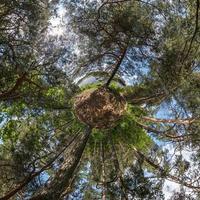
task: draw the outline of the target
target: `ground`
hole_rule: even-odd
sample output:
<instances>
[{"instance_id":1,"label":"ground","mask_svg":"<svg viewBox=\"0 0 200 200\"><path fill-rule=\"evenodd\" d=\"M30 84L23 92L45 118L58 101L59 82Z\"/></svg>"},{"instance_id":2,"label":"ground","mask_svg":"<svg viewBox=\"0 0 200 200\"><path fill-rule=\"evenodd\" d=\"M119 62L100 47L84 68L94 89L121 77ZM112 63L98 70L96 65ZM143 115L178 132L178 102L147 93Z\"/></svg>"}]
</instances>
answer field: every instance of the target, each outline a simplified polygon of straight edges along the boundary
<instances>
[{"instance_id":1,"label":"ground","mask_svg":"<svg viewBox=\"0 0 200 200\"><path fill-rule=\"evenodd\" d=\"M119 119L120 119L124 112L126 107L126 103L125 100L122 95L121 95L115 91L112 90L105 87L101 87L99 88L94 90L94 89L85 90L80 94L75 97L74 106L75 111L76 115L80 121L94 128L106 129L107 128L113 127Z\"/></svg>"}]
</instances>

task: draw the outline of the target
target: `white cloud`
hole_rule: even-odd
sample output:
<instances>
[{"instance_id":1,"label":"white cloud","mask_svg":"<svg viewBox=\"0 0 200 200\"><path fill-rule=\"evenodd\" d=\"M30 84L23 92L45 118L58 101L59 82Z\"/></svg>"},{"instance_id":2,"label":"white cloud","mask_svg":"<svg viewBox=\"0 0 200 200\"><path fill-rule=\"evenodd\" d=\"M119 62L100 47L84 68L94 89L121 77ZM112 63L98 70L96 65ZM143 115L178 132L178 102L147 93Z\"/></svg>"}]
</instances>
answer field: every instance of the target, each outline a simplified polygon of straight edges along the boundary
<instances>
[{"instance_id":1,"label":"white cloud","mask_svg":"<svg viewBox=\"0 0 200 200\"><path fill-rule=\"evenodd\" d=\"M60 36L64 34L65 27L67 22L67 18L65 17L66 13L66 9L62 6L59 6L57 11L57 15L52 17L49 22L50 22L49 34L52 35L56 36Z\"/></svg>"},{"instance_id":2,"label":"white cloud","mask_svg":"<svg viewBox=\"0 0 200 200\"><path fill-rule=\"evenodd\" d=\"M171 181L167 180L165 180L163 188L163 192L165 197L165 200L171 199L170 198L173 194L175 192L180 192L180 185Z\"/></svg>"}]
</instances>

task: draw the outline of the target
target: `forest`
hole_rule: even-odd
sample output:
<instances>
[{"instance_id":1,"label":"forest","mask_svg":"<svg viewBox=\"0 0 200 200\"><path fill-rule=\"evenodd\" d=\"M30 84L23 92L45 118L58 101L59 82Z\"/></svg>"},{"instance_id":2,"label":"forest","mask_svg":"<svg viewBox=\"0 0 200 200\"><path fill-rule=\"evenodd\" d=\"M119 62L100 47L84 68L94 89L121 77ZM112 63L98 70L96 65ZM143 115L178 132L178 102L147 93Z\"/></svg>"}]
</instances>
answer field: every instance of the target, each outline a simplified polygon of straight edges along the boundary
<instances>
[{"instance_id":1,"label":"forest","mask_svg":"<svg viewBox=\"0 0 200 200\"><path fill-rule=\"evenodd\" d=\"M200 200L200 0L0 0L0 200L189 200Z\"/></svg>"}]
</instances>

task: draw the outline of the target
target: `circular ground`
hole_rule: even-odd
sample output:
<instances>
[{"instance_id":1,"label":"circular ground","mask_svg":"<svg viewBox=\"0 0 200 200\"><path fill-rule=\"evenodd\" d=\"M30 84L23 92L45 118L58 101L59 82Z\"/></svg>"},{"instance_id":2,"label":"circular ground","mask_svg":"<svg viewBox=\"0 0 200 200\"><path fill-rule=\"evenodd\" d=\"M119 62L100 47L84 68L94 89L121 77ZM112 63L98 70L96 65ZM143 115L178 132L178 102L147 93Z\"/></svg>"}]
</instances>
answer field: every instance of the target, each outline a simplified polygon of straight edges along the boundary
<instances>
[{"instance_id":1,"label":"circular ground","mask_svg":"<svg viewBox=\"0 0 200 200\"><path fill-rule=\"evenodd\" d=\"M122 115L125 109L126 105L126 103L123 97L118 93L107 88L103 87L102 87L95 90L86 90L84 91L80 94L75 97L74 104L75 113L79 120L88 125L94 128L104 129L109 128L114 126L116 121L118 121Z\"/></svg>"}]
</instances>

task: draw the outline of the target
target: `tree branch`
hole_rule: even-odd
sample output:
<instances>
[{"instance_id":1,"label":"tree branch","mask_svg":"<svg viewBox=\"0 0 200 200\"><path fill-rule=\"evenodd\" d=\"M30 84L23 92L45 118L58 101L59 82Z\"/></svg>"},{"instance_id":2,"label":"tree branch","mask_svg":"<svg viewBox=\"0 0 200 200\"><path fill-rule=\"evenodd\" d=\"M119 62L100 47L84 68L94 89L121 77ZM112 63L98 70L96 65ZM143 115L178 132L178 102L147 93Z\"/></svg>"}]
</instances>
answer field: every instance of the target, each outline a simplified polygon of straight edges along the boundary
<instances>
[{"instance_id":1,"label":"tree branch","mask_svg":"<svg viewBox=\"0 0 200 200\"><path fill-rule=\"evenodd\" d=\"M155 169L160 172L160 173L162 177L174 182L175 182L186 187L193 189L199 192L200 190L200 186L196 186L191 184L193 183L186 182L179 178L179 177L172 175L168 173L167 172L163 167L158 164L157 164L148 157L139 151L135 148L134 149L136 153L136 156L139 158L143 158L146 163L147 163Z\"/></svg>"},{"instance_id":2,"label":"tree branch","mask_svg":"<svg viewBox=\"0 0 200 200\"><path fill-rule=\"evenodd\" d=\"M194 134L180 135L167 133L171 131L168 130L164 131L160 131L149 126L143 124L139 122L136 122L139 126L150 132L157 134L159 136L163 136L168 139L173 141L174 142L180 142L184 141L192 136Z\"/></svg>"},{"instance_id":3,"label":"tree branch","mask_svg":"<svg viewBox=\"0 0 200 200\"><path fill-rule=\"evenodd\" d=\"M149 96L144 97L134 98L134 94L129 94L125 95L127 94L124 95L126 100L130 102L130 103L137 104L145 104L145 103L147 104L157 102L159 101L160 102L164 100L167 96L164 92L159 92L161 93L157 93Z\"/></svg>"},{"instance_id":4,"label":"tree branch","mask_svg":"<svg viewBox=\"0 0 200 200\"><path fill-rule=\"evenodd\" d=\"M3 99L9 98L14 92L15 94L15 92L22 84L26 79L27 73L23 73L16 81L15 84L11 89L0 94L0 99L5 100Z\"/></svg>"},{"instance_id":5,"label":"tree branch","mask_svg":"<svg viewBox=\"0 0 200 200\"><path fill-rule=\"evenodd\" d=\"M154 118L145 116L141 118L146 121L150 121L156 123L171 123L178 124L189 125L193 123L200 122L200 119L193 118L179 119L164 119Z\"/></svg>"},{"instance_id":6,"label":"tree branch","mask_svg":"<svg viewBox=\"0 0 200 200\"><path fill-rule=\"evenodd\" d=\"M199 29L198 22L199 24L199 15L200 1L198 0L196 0L196 14L195 25L195 29L192 37L190 42L188 50L183 60L183 63L185 61L189 54L191 50L193 42L196 36Z\"/></svg>"}]
</instances>

